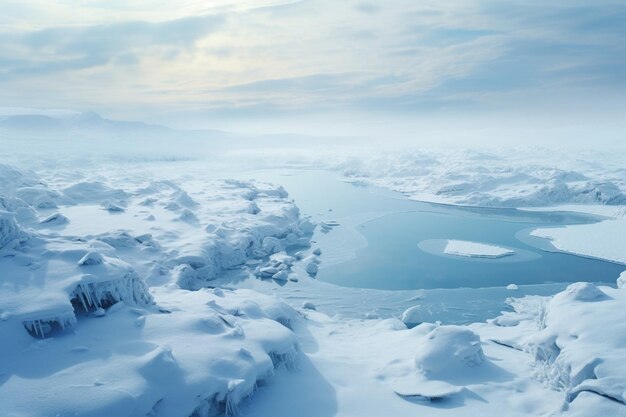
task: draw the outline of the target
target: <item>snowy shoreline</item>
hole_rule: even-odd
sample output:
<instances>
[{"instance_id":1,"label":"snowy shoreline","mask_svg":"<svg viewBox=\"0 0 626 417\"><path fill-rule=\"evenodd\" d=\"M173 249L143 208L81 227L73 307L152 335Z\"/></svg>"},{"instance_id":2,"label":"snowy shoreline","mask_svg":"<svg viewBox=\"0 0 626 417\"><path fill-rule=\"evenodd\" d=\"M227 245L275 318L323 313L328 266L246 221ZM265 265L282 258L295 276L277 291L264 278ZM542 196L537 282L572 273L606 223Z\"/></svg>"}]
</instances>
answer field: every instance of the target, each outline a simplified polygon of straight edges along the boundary
<instances>
[{"instance_id":1,"label":"snowy shoreline","mask_svg":"<svg viewBox=\"0 0 626 417\"><path fill-rule=\"evenodd\" d=\"M626 265L626 215L626 208L621 207L568 205L553 208L558 210L602 216L603 219L596 223L585 225L572 225L564 227L538 229L533 231L531 235L548 240L555 249L564 252L592 258L605 260ZM551 208L533 208L527 210L542 211L548 210Z\"/></svg>"},{"instance_id":2,"label":"snowy shoreline","mask_svg":"<svg viewBox=\"0 0 626 417\"><path fill-rule=\"evenodd\" d=\"M550 154L548 149L512 150L500 150L414 151L377 153L335 162L329 165L352 181L375 185L399 192L412 200L472 207L507 207L512 208L550 206L569 204L609 205L617 206L626 204L626 173L623 169L622 152L572 151L562 154L558 164L543 154ZM594 161L581 166L580 159Z\"/></svg>"}]
</instances>

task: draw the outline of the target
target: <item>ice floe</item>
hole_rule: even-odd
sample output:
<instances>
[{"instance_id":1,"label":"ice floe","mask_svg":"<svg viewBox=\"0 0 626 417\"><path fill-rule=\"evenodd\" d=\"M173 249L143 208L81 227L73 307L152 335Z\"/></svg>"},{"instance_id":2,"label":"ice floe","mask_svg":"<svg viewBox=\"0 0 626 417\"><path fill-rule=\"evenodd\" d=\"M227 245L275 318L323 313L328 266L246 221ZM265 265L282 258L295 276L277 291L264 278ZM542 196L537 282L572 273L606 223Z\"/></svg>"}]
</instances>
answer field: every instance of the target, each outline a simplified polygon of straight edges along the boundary
<instances>
[{"instance_id":1,"label":"ice floe","mask_svg":"<svg viewBox=\"0 0 626 417\"><path fill-rule=\"evenodd\" d=\"M448 240L443 252L449 255L478 258L499 258L512 255L516 252L512 250L494 245L469 241L455 240Z\"/></svg>"}]
</instances>

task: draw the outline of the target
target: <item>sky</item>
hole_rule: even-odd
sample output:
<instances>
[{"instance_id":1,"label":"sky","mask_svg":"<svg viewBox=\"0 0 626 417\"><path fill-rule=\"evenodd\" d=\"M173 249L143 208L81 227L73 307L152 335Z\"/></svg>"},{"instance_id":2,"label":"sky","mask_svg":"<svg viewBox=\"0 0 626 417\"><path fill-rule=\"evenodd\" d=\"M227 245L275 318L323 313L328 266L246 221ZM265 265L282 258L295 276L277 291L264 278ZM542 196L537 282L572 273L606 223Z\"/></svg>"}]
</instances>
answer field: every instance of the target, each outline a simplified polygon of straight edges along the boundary
<instances>
[{"instance_id":1,"label":"sky","mask_svg":"<svg viewBox=\"0 0 626 417\"><path fill-rule=\"evenodd\" d=\"M446 1L280 0L133 0L1 0L0 11L0 106L94 111L112 118L142 120L176 127L268 130L288 130L367 131L441 124L453 119L459 126L494 123L603 126L618 130L626 109L626 1L451 0Z\"/></svg>"}]
</instances>

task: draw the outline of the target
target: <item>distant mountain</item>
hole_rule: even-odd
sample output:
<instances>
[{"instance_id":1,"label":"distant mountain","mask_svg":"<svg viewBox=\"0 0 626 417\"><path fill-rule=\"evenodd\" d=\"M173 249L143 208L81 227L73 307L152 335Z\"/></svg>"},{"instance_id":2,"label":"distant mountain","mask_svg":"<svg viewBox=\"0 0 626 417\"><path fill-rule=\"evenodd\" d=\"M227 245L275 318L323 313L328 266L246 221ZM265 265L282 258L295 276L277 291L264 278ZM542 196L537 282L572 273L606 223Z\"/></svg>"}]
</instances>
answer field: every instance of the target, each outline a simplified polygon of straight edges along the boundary
<instances>
[{"instance_id":1,"label":"distant mountain","mask_svg":"<svg viewBox=\"0 0 626 417\"><path fill-rule=\"evenodd\" d=\"M78 130L83 129L95 129L110 132L147 132L160 133L173 132L174 130L164 126L149 124L142 122L112 120L103 118L95 112L85 112L72 117L68 121L68 125L70 128Z\"/></svg>"},{"instance_id":2,"label":"distant mountain","mask_svg":"<svg viewBox=\"0 0 626 417\"><path fill-rule=\"evenodd\" d=\"M42 115L15 115L11 116L0 116L0 130L12 131L16 132L23 131L29 132L44 131L50 131L59 132L63 130L63 125L59 119Z\"/></svg>"},{"instance_id":3,"label":"distant mountain","mask_svg":"<svg viewBox=\"0 0 626 417\"><path fill-rule=\"evenodd\" d=\"M80 142L93 145L97 139L104 143L113 141L127 145L136 144L146 141L145 145L149 147L163 146L172 148L172 142L179 148L184 147L190 149L210 143L213 149L222 146L244 146L248 148L286 148L302 146L304 144L311 146L326 146L344 141L346 137L320 137L290 133L278 134L241 134L210 129L192 130L175 129L159 125L133 121L124 121L108 119L94 112L79 112L67 110L43 110L0 107L0 139L17 141L23 144L33 140L37 141L36 146L42 146L41 141L57 145L59 139L73 143Z\"/></svg>"},{"instance_id":4,"label":"distant mountain","mask_svg":"<svg viewBox=\"0 0 626 417\"><path fill-rule=\"evenodd\" d=\"M147 124L142 122L119 121L104 118L93 112L57 115L31 114L21 114L0 116L0 133L22 136L35 134L57 136L76 134L99 135L147 134L173 134L174 130L163 126Z\"/></svg>"}]
</instances>

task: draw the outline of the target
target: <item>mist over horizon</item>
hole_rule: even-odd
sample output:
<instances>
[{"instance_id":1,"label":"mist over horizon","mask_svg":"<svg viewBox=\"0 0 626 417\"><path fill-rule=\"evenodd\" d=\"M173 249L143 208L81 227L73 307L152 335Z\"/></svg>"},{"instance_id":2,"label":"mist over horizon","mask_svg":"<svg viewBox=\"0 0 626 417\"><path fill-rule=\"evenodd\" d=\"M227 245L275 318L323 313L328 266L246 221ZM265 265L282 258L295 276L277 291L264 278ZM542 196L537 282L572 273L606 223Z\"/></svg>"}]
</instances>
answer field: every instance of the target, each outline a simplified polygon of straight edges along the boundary
<instances>
[{"instance_id":1,"label":"mist over horizon","mask_svg":"<svg viewBox=\"0 0 626 417\"><path fill-rule=\"evenodd\" d=\"M0 108L68 109L83 112L95 112L108 119L138 121L182 130L213 129L248 135L287 134L345 137L413 144L419 146L444 145L467 146L522 146L532 144L583 146L591 140L611 146L621 145L626 109L624 22L626 3L604 0L590 4L580 1L541 2L533 0L517 0L504 4L489 0L434 2L396 1L382 5L372 2L352 0L340 3L321 0L275 1L222 0L208 3L192 1L178 2L176 7L161 1L118 2L65 0L51 4L42 0L6 1L0 5Z\"/></svg>"},{"instance_id":2,"label":"mist over horizon","mask_svg":"<svg viewBox=\"0 0 626 417\"><path fill-rule=\"evenodd\" d=\"M374 149L381 146L387 149L469 148L482 149L513 148L526 146L552 148L566 147L580 149L596 147L600 144L606 149L626 147L623 137L624 122L607 118L593 123L577 120L571 116L557 118L553 116L545 117L521 114L514 117L479 114L469 115L433 115L407 118L402 116L379 119L352 114L348 117L340 115L313 115L295 120L284 119L225 121L221 123L177 126L133 120L120 120L110 119L96 113L71 110L15 108L0 108L0 140L10 147L12 140L36 139L40 142L46 138L64 139L70 141L102 139L106 141L116 137L131 148L134 141L137 146L149 146L151 140L158 140L166 153L169 141L173 147L178 142L193 138L200 147L207 148L229 144L233 146L248 146L265 144L270 147L308 148L315 147L364 147Z\"/></svg>"}]
</instances>

